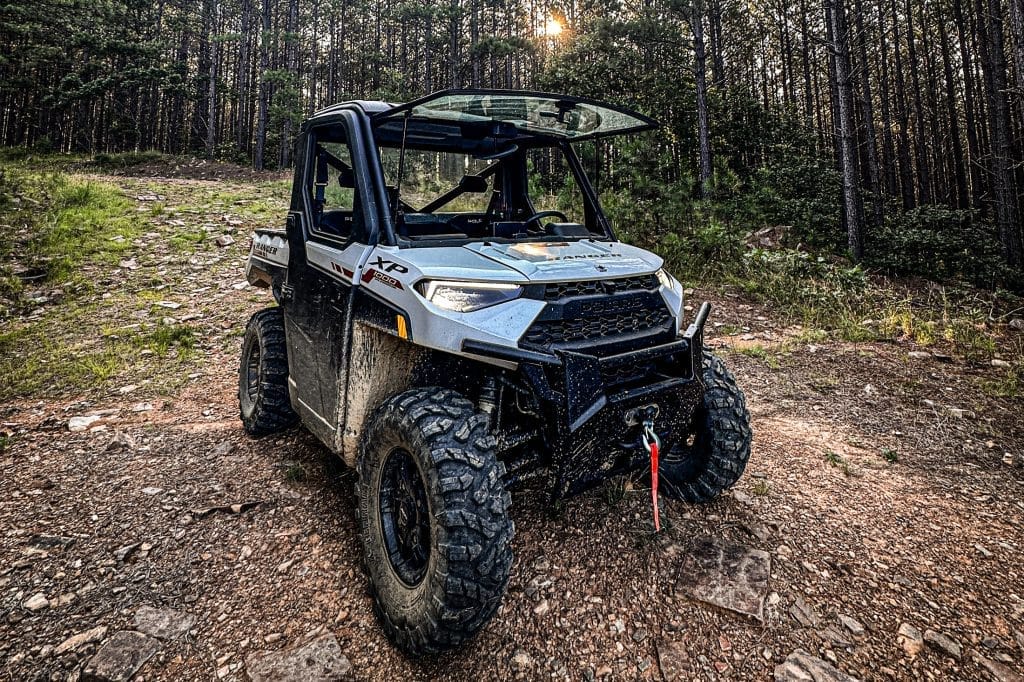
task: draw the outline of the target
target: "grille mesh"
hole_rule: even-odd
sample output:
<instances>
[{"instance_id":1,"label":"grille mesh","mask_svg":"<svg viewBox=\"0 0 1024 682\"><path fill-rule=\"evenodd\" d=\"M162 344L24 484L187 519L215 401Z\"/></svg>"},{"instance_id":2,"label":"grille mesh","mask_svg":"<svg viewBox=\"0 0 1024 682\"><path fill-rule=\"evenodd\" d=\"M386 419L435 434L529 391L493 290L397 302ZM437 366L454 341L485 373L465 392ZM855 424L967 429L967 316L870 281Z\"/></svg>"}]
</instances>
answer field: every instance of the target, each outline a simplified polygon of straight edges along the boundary
<instances>
[{"instance_id":1,"label":"grille mesh","mask_svg":"<svg viewBox=\"0 0 1024 682\"><path fill-rule=\"evenodd\" d=\"M656 309L647 309L565 320L552 320L536 322L521 339L525 343L538 346L548 346L555 343L570 342L585 340L598 340L622 335L647 332L665 327L672 319L668 310L664 307Z\"/></svg>"},{"instance_id":2,"label":"grille mesh","mask_svg":"<svg viewBox=\"0 0 1024 682\"><path fill-rule=\"evenodd\" d=\"M565 298L598 295L606 295L624 292L639 291L650 291L658 288L659 283L655 274L614 279L572 282L553 283L546 285L544 293L544 301L557 301Z\"/></svg>"}]
</instances>

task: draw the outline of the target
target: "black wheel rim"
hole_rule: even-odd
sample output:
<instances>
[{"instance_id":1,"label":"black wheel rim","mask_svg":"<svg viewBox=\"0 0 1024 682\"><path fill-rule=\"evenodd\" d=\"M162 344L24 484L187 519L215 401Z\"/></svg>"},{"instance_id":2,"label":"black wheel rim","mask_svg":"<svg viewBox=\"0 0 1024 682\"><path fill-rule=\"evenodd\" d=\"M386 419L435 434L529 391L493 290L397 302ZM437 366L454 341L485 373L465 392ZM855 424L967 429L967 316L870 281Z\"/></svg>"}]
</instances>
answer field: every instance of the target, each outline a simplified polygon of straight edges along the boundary
<instances>
[{"instance_id":1,"label":"black wheel rim","mask_svg":"<svg viewBox=\"0 0 1024 682\"><path fill-rule=\"evenodd\" d=\"M378 499L383 539L391 567L402 582L411 587L419 584L425 575L430 554L430 534L429 509L425 484L415 461L408 451L400 448L391 452L385 460L382 472Z\"/></svg>"},{"instance_id":2,"label":"black wheel rim","mask_svg":"<svg viewBox=\"0 0 1024 682\"><path fill-rule=\"evenodd\" d=\"M708 455L708 442L711 426L706 408L701 408L696 413L688 429L682 433L682 438L669 447L661 460L661 465L672 473L672 478L677 482L689 482L696 479L704 469Z\"/></svg>"},{"instance_id":3,"label":"black wheel rim","mask_svg":"<svg viewBox=\"0 0 1024 682\"><path fill-rule=\"evenodd\" d=\"M260 380L260 346L258 338L253 338L249 345L248 354L245 360L245 368L243 385L243 389L249 404L254 404L257 398Z\"/></svg>"}]
</instances>

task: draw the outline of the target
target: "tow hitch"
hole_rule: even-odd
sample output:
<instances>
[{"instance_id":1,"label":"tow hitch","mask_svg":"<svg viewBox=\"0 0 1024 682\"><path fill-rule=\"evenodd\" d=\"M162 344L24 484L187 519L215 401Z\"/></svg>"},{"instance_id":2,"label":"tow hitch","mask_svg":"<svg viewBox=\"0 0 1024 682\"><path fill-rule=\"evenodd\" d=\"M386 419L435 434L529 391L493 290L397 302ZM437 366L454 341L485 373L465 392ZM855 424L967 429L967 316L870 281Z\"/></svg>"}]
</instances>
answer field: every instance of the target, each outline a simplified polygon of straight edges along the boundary
<instances>
[{"instance_id":1,"label":"tow hitch","mask_svg":"<svg viewBox=\"0 0 1024 682\"><path fill-rule=\"evenodd\" d=\"M626 419L628 425L641 425L641 438L643 446L650 456L652 505L655 531L660 533L660 519L658 503L658 460L661 443L654 427L654 421L659 412L659 408L655 403L629 412Z\"/></svg>"}]
</instances>

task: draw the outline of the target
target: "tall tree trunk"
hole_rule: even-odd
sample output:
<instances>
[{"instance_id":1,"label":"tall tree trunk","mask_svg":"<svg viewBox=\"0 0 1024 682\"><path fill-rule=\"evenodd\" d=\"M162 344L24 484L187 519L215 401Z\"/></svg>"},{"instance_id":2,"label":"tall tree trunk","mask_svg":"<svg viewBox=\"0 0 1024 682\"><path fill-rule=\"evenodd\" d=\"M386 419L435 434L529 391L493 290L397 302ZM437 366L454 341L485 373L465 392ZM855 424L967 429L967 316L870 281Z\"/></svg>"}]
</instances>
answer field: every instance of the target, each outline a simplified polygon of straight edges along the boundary
<instances>
[{"instance_id":1,"label":"tall tree trunk","mask_svg":"<svg viewBox=\"0 0 1024 682\"><path fill-rule=\"evenodd\" d=\"M250 141L249 125L251 121L251 111L249 107L251 101L250 86L252 30L252 0L241 0L240 42L238 62L238 80L239 86L236 137L236 145L241 152L248 152Z\"/></svg>"},{"instance_id":2,"label":"tall tree trunk","mask_svg":"<svg viewBox=\"0 0 1024 682\"><path fill-rule=\"evenodd\" d=\"M288 13L285 31L288 36L286 41L285 54L285 63L290 83L299 91L298 58L298 42L299 38L297 34L298 20L298 0L288 0ZM292 116L293 110L289 110L286 114L282 123L281 138L279 149L279 168L290 167L293 141L293 125ZM296 106L294 110L302 111L300 107Z\"/></svg>"},{"instance_id":3,"label":"tall tree trunk","mask_svg":"<svg viewBox=\"0 0 1024 682\"><path fill-rule=\"evenodd\" d=\"M949 138L952 149L953 163L953 171L955 179L955 205L961 209L968 209L971 203L965 167L959 118L955 80L950 55L951 50L948 33L944 18L940 16L938 20L943 71L946 93L947 116L949 129Z\"/></svg>"},{"instance_id":4,"label":"tall tree trunk","mask_svg":"<svg viewBox=\"0 0 1024 682\"><path fill-rule=\"evenodd\" d=\"M979 43L982 66L985 76L986 94L989 104L989 130L991 150L990 173L992 180L992 196L993 210L1006 262L1017 274L1021 273L1024 262L1021 227L1017 219L1017 197L1015 189L1014 166L1010 114L1007 96L1007 73L1004 46L1003 22L999 0L977 0L979 24Z\"/></svg>"},{"instance_id":5,"label":"tall tree trunk","mask_svg":"<svg viewBox=\"0 0 1024 682\"><path fill-rule=\"evenodd\" d=\"M216 85L218 61L217 44L214 34L217 22L217 0L206 0L208 10L207 15L209 23L209 33L207 37L209 54L209 61L207 91L206 130L205 143L206 156L212 158L215 151L217 136L217 89Z\"/></svg>"},{"instance_id":6,"label":"tall tree trunk","mask_svg":"<svg viewBox=\"0 0 1024 682\"><path fill-rule=\"evenodd\" d=\"M709 33L712 70L712 85L718 89L725 84L725 65L723 39L722 14L723 15L722 0L710 0L708 10L710 29Z\"/></svg>"},{"instance_id":7,"label":"tall tree trunk","mask_svg":"<svg viewBox=\"0 0 1024 682\"><path fill-rule=\"evenodd\" d=\"M263 0L262 14L261 18L262 32L260 39L260 68L259 91L259 105L258 109L256 141L254 153L254 167L258 170L263 170L265 166L265 155L268 121L270 93L270 84L267 77L270 64L270 52L271 4L270 0Z\"/></svg>"},{"instance_id":8,"label":"tall tree trunk","mask_svg":"<svg viewBox=\"0 0 1024 682\"><path fill-rule=\"evenodd\" d=\"M967 162L971 187L971 206L981 207L985 184L982 175L981 147L976 122L981 116L976 107L974 91L974 71L970 46L971 33L968 29L963 12L962 0L952 0L953 11L960 51L961 67L964 83L965 126L968 145L968 157Z\"/></svg>"},{"instance_id":9,"label":"tall tree trunk","mask_svg":"<svg viewBox=\"0 0 1024 682\"><path fill-rule=\"evenodd\" d=\"M914 125L914 151L917 174L918 197L921 204L928 204L932 202L932 186L927 157L927 149L925 141L925 125L924 108L922 102L922 89L919 73L920 69L917 54L913 14L913 7L910 0L906 0L905 6L907 25L907 39L909 67L913 91Z\"/></svg>"},{"instance_id":10,"label":"tall tree trunk","mask_svg":"<svg viewBox=\"0 0 1024 682\"><path fill-rule=\"evenodd\" d=\"M879 41L880 89L880 99L882 110L882 163L884 171L886 194L890 196L896 196L899 190L896 168L895 144L892 132L892 120L890 94L889 62L890 58L886 36L888 31L884 17L883 3L878 1L877 6Z\"/></svg>"},{"instance_id":11,"label":"tall tree trunk","mask_svg":"<svg viewBox=\"0 0 1024 682\"><path fill-rule=\"evenodd\" d=\"M862 113L867 180L871 195L872 216L871 223L876 229L883 224L884 210L879 171L873 102L867 47L868 38L863 19L863 0L856 0L855 11L858 48L860 62L858 66L861 98L860 105Z\"/></svg>"},{"instance_id":12,"label":"tall tree trunk","mask_svg":"<svg viewBox=\"0 0 1024 682\"><path fill-rule=\"evenodd\" d=\"M814 94L811 75L811 48L810 31L808 23L809 10L807 6L807 0L800 0L801 59L801 64L803 75L804 115L809 125L813 125L814 115Z\"/></svg>"},{"instance_id":13,"label":"tall tree trunk","mask_svg":"<svg viewBox=\"0 0 1024 682\"><path fill-rule=\"evenodd\" d=\"M825 15L831 31L830 49L836 80L838 129L842 185L843 207L847 233L847 244L851 257L858 262L863 258L863 239L860 221L861 211L857 180L856 155L854 141L854 107L850 77L849 36L846 25L844 0L825 0Z\"/></svg>"},{"instance_id":14,"label":"tall tree trunk","mask_svg":"<svg viewBox=\"0 0 1024 682\"><path fill-rule=\"evenodd\" d=\"M1024 90L1024 0L1008 0L1011 32L1012 38L1014 64L1018 91Z\"/></svg>"},{"instance_id":15,"label":"tall tree trunk","mask_svg":"<svg viewBox=\"0 0 1024 682\"><path fill-rule=\"evenodd\" d=\"M694 43L694 71L696 90L699 156L699 180L701 198L710 197L713 170L710 140L706 74L706 58L704 36L704 10L702 2L695 2L690 13L690 22Z\"/></svg>"},{"instance_id":16,"label":"tall tree trunk","mask_svg":"<svg viewBox=\"0 0 1024 682\"><path fill-rule=\"evenodd\" d=\"M900 183L904 210L910 210L916 206L915 189L912 171L909 137L909 116L906 98L906 86L901 51L899 25L899 14L897 10L896 0L892 0L891 5L893 20L894 60L894 68L896 76L896 109L898 125L897 138L897 149L899 164Z\"/></svg>"}]
</instances>

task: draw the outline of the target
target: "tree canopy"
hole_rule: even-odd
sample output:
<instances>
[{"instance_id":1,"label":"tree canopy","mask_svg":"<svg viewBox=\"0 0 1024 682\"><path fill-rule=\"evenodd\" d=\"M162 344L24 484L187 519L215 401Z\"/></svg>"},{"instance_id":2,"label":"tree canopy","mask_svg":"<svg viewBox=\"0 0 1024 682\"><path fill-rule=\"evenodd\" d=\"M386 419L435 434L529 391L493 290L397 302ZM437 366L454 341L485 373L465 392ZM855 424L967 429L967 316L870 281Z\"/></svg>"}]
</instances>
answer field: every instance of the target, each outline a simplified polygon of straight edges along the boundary
<instances>
[{"instance_id":1,"label":"tree canopy","mask_svg":"<svg viewBox=\"0 0 1024 682\"><path fill-rule=\"evenodd\" d=\"M104 153L154 149L173 154L197 154L267 167L288 167L298 123L316 109L350 98L400 101L448 87L539 88L599 97L637 108L665 123L661 130L637 138L592 145L585 151L609 208L627 223L625 232L648 230L648 237L722 224L735 231L785 224L794 242L830 248L889 269L933 276L963 276L985 284L1020 282L1024 257L1021 222L1024 179L1024 0L767 0L750 4L727 0L425 0L40 0L0 4L0 142L63 152Z\"/></svg>"}]
</instances>

